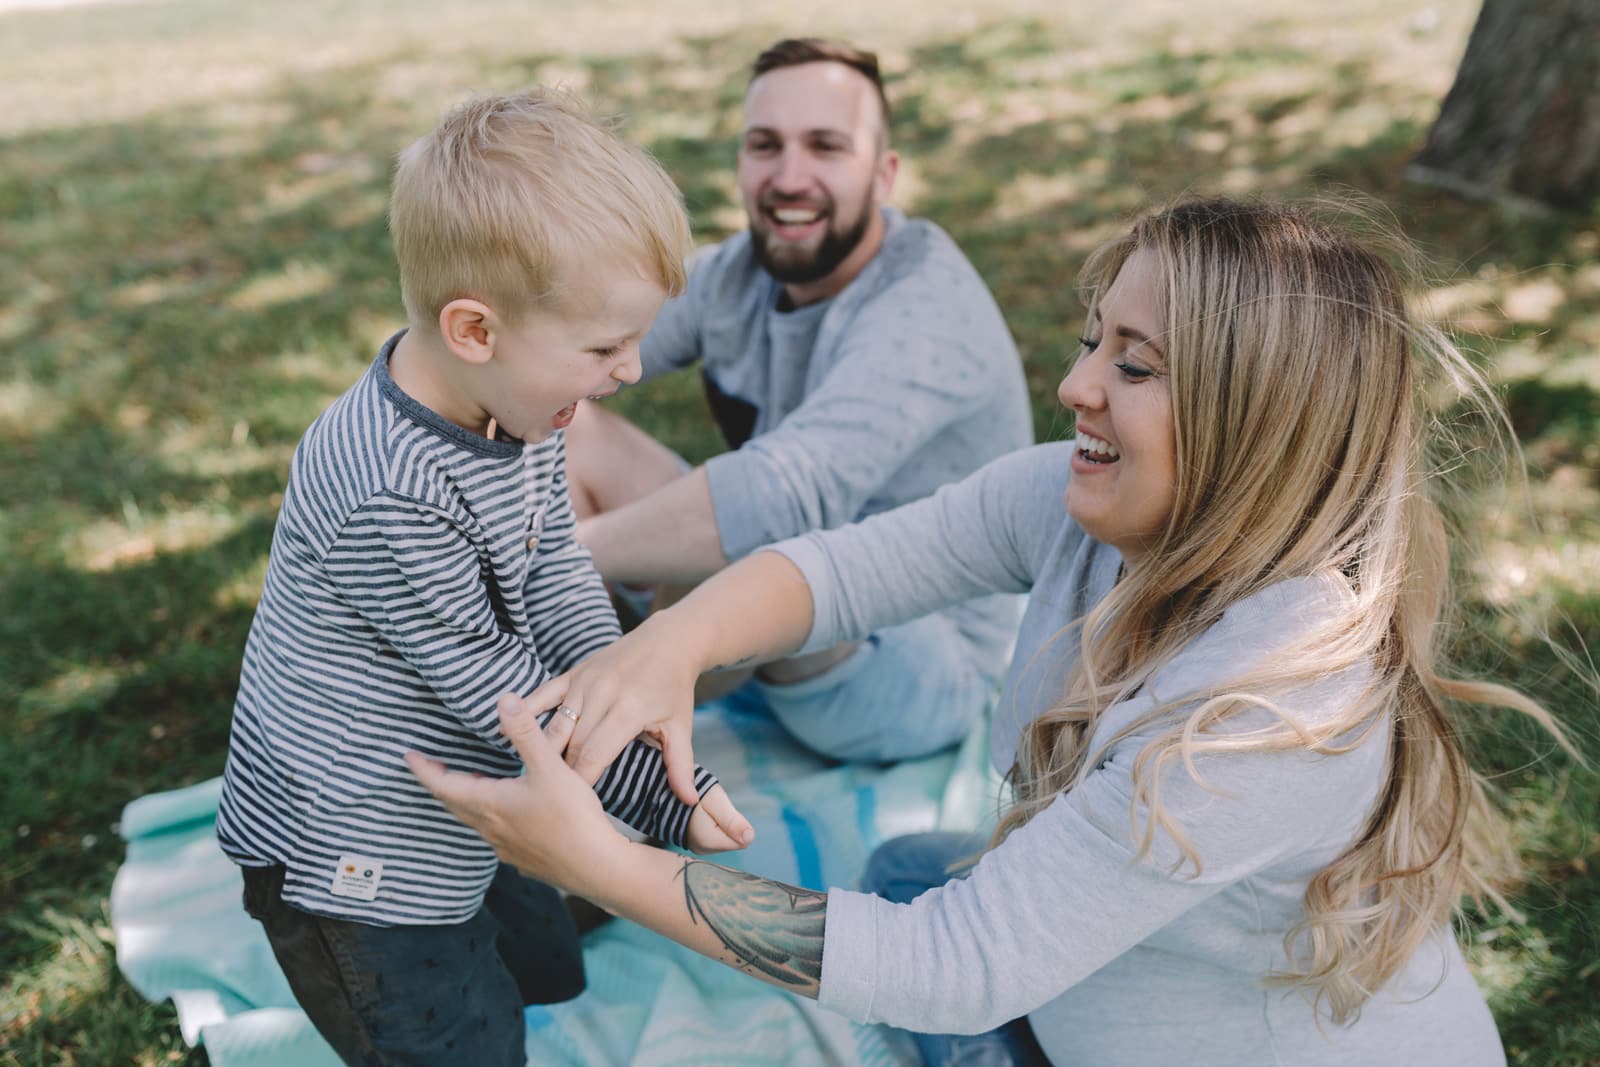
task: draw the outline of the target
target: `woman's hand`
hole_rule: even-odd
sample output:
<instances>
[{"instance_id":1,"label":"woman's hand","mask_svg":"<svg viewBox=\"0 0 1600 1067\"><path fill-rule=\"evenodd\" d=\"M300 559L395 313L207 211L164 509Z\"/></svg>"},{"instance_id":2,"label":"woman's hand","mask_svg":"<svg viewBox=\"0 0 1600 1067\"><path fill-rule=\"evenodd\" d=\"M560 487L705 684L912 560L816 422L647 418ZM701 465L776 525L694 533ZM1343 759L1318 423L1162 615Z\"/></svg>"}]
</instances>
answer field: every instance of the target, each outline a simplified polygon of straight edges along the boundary
<instances>
[{"instance_id":1,"label":"woman's hand","mask_svg":"<svg viewBox=\"0 0 1600 1067\"><path fill-rule=\"evenodd\" d=\"M705 671L735 669L790 654L803 645L812 625L811 592L798 568L778 552L759 551L711 577L675 605L653 615L633 631L528 695L521 706L535 715L564 703L578 718L564 749L567 761L585 782L593 784L635 736L650 735L661 747L671 790L686 804L698 803L693 784L694 761L691 744L695 681Z\"/></svg>"},{"instance_id":2,"label":"woman's hand","mask_svg":"<svg viewBox=\"0 0 1600 1067\"><path fill-rule=\"evenodd\" d=\"M505 695L499 705L502 731L522 758L526 773L516 778L494 779L452 770L413 751L405 757L412 772L458 819L477 830L502 858L520 870L547 883L588 896L605 885L629 842L612 826L592 788L562 762L557 748L544 736L535 714L512 694Z\"/></svg>"},{"instance_id":3,"label":"woman's hand","mask_svg":"<svg viewBox=\"0 0 1600 1067\"><path fill-rule=\"evenodd\" d=\"M644 733L661 747L670 785L680 800L689 805L701 803L693 783L694 760L691 741L695 682L702 666L685 629L673 627L671 611L653 615L635 630L529 694L521 703L521 710L531 716L563 704L578 716L575 722L564 715L552 716L548 736L583 781L592 785L631 740Z\"/></svg>"},{"instance_id":4,"label":"woman's hand","mask_svg":"<svg viewBox=\"0 0 1600 1067\"><path fill-rule=\"evenodd\" d=\"M824 893L783 884L628 840L613 828L591 788L565 765L526 704L510 695L500 701L501 728L525 762L525 774L517 779L491 779L453 771L414 752L406 756L413 773L457 818L480 832L502 859L537 879L585 896L613 914L633 920L703 954L784 989L814 998L818 995L828 899ZM566 720L557 714L551 724Z\"/></svg>"}]
</instances>

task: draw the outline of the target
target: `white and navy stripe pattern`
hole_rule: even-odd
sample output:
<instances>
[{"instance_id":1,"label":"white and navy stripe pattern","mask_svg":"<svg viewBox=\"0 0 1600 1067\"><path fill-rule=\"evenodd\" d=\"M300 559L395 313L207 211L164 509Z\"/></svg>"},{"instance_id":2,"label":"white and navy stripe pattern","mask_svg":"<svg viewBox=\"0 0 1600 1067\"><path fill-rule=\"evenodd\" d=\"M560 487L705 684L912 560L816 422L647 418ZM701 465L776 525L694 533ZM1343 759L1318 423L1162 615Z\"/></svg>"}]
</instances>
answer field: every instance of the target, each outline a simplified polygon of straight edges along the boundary
<instances>
[{"instance_id":1,"label":"white and navy stripe pattern","mask_svg":"<svg viewBox=\"0 0 1600 1067\"><path fill-rule=\"evenodd\" d=\"M520 762L498 730L497 700L507 690L524 694L619 636L617 619L587 551L575 540L561 433L534 444L483 438L444 420L400 391L386 369L396 338L389 341L367 374L312 424L297 449L274 537L265 584L246 647L216 828L224 851L243 866L285 865L284 898L305 911L380 925L463 922L477 911L498 863L489 845L448 813L408 772L402 755L413 749L461 769L504 778L520 773ZM595 786L607 810L648 834L682 845L691 811L669 791L659 750L635 740ZM347 854L383 864L376 900L369 902L331 893L335 866ZM696 786L702 797L716 779L697 767Z\"/></svg>"}]
</instances>

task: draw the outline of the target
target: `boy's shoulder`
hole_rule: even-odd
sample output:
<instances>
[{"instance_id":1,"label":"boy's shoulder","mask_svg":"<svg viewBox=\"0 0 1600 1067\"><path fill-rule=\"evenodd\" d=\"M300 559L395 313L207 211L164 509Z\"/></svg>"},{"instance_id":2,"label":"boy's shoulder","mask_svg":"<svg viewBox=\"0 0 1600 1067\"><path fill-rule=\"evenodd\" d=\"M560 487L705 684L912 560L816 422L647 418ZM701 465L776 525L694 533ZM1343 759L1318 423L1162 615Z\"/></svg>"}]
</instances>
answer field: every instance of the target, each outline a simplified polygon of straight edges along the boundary
<instances>
[{"instance_id":1,"label":"boy's shoulder","mask_svg":"<svg viewBox=\"0 0 1600 1067\"><path fill-rule=\"evenodd\" d=\"M297 479L333 482L348 485L353 490L360 486L375 488L383 484L388 474L388 441L394 425L394 414L377 385L375 363L348 389L324 409L304 432L296 450L294 465Z\"/></svg>"},{"instance_id":2,"label":"boy's shoulder","mask_svg":"<svg viewBox=\"0 0 1600 1067\"><path fill-rule=\"evenodd\" d=\"M383 387L382 354L359 379L316 418L304 433L294 455L284 511L289 515L291 500L302 517L328 530L337 530L356 512L375 498L412 501L419 506L454 511L454 499L448 467L452 449L406 417Z\"/></svg>"}]
</instances>

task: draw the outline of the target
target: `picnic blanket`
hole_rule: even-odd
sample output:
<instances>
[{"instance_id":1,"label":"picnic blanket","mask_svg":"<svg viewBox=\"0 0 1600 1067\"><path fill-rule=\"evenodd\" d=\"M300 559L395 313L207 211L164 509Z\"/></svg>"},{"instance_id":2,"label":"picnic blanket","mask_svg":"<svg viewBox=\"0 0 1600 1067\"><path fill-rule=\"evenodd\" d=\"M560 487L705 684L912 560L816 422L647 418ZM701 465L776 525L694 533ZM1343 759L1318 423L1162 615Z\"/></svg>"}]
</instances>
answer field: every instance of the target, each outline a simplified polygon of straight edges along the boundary
<instances>
[{"instance_id":1,"label":"picnic blanket","mask_svg":"<svg viewBox=\"0 0 1600 1067\"><path fill-rule=\"evenodd\" d=\"M241 876L215 843L214 821L220 778L183 789L139 798L128 805L119 824L128 855L113 884L110 907L120 969L134 988L149 1000L172 999L185 1041L205 1046L213 1067L336 1066L339 1062L299 1009L259 927L241 908ZM588 991L570 1003L527 1009L529 1063L544 1065L775 1065L856 1064L873 1067L919 1062L907 1036L885 1028L858 1025L718 964L628 922L614 920L584 938ZM758 832L748 850L717 857L718 862L808 888L854 887L870 851L889 837L932 829L978 830L992 817L1000 783L990 768L986 726L952 751L887 767L829 762L804 749L739 692L696 712L695 758L716 772Z\"/></svg>"}]
</instances>

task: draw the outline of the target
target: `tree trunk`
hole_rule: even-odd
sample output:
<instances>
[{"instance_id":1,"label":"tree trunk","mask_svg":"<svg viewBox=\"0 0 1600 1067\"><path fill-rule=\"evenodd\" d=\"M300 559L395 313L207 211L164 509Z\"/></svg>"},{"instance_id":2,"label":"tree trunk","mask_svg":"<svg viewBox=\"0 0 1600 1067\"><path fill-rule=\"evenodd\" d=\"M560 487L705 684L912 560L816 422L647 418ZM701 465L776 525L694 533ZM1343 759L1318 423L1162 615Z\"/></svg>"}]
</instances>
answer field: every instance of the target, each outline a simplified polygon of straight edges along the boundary
<instances>
[{"instance_id":1,"label":"tree trunk","mask_svg":"<svg viewBox=\"0 0 1600 1067\"><path fill-rule=\"evenodd\" d=\"M1586 212L1600 193L1600 0L1485 0L1455 79L1421 153L1407 170L1407 177L1481 199Z\"/></svg>"}]
</instances>

